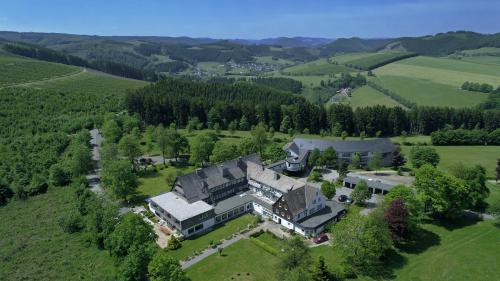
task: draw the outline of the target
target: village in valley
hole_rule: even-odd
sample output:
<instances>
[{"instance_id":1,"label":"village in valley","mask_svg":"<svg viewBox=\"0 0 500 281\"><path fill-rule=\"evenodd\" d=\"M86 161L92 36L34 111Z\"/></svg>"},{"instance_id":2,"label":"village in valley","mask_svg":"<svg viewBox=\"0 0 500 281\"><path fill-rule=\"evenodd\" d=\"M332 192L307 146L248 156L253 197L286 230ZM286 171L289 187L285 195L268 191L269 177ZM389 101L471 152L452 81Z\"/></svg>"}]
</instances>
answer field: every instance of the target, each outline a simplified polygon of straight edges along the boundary
<instances>
[{"instance_id":1,"label":"village in valley","mask_svg":"<svg viewBox=\"0 0 500 281\"><path fill-rule=\"evenodd\" d=\"M494 1L406 1L261 1L103 1L16 1L3 1L0 10L0 281L494 281L500 280L500 60L499 4Z\"/></svg>"}]
</instances>

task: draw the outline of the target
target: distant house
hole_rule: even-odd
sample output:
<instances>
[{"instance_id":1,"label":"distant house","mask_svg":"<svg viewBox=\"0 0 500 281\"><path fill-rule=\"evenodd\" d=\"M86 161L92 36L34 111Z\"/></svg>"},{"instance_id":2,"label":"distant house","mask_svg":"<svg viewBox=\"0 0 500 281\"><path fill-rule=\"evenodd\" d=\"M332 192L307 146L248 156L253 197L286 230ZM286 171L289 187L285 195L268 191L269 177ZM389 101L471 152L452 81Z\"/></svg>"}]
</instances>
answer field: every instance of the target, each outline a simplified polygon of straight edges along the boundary
<instances>
[{"instance_id":1,"label":"distant house","mask_svg":"<svg viewBox=\"0 0 500 281\"><path fill-rule=\"evenodd\" d=\"M339 161L350 163L354 154L359 153L361 160L361 165L367 165L370 160L375 154L379 154L381 158L381 162L382 166L389 166L391 163L393 154L396 150L396 146L388 139L384 138L380 138L367 140L351 141L336 141L317 139L295 138L293 141L285 145L284 148L287 156L286 161L286 170L293 172L302 171L307 164L307 159L310 152L315 149L323 151L330 147L332 147L337 153Z\"/></svg>"}]
</instances>

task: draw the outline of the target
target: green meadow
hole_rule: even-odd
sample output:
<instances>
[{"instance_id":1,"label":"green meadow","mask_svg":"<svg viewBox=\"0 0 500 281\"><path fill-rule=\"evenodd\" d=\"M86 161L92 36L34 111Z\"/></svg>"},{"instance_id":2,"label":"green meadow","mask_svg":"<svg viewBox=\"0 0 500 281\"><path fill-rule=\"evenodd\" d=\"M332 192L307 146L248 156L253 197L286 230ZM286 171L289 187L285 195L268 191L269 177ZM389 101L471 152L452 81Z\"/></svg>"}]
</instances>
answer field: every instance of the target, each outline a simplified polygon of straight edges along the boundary
<instances>
[{"instance_id":1,"label":"green meadow","mask_svg":"<svg viewBox=\"0 0 500 281\"><path fill-rule=\"evenodd\" d=\"M331 63L328 62L326 58L317 60L298 65L283 69L283 73L289 73L293 75L325 75L336 74L344 72L349 72L356 71L352 69L345 66Z\"/></svg>"},{"instance_id":2,"label":"green meadow","mask_svg":"<svg viewBox=\"0 0 500 281\"><path fill-rule=\"evenodd\" d=\"M385 63L400 58L409 54L409 53L401 51L389 51L385 52L372 53L346 54L332 57L332 60L336 61L342 64L346 64L353 65L360 67L364 69L371 69L377 65Z\"/></svg>"},{"instance_id":3,"label":"green meadow","mask_svg":"<svg viewBox=\"0 0 500 281\"><path fill-rule=\"evenodd\" d=\"M84 233L65 233L58 223L58 219L74 208L71 198L73 190L69 188L50 188L47 193L23 200L14 200L0 208L0 280L20 281L33 280L41 281L62 280L114 280L115 270L114 260L108 255L107 251L100 251L94 246L86 245Z\"/></svg>"},{"instance_id":4,"label":"green meadow","mask_svg":"<svg viewBox=\"0 0 500 281\"><path fill-rule=\"evenodd\" d=\"M11 56L0 56L0 88L2 87L31 82L36 81L49 79L78 73L82 71L82 69L77 67L60 64L41 61L30 59Z\"/></svg>"},{"instance_id":5,"label":"green meadow","mask_svg":"<svg viewBox=\"0 0 500 281\"><path fill-rule=\"evenodd\" d=\"M396 106L405 107L391 98L385 95L369 86L364 86L357 89L352 92L351 103L352 108L363 107L378 105L384 105L388 107L394 107Z\"/></svg>"}]
</instances>

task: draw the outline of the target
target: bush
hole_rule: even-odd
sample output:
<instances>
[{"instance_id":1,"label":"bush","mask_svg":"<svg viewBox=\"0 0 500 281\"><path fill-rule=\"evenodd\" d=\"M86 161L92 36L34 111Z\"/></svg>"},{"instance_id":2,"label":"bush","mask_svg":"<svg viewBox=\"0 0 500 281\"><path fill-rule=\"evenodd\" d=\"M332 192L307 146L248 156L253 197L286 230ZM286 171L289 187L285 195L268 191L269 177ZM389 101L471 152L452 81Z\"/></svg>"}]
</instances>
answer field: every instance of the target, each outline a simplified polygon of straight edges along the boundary
<instances>
[{"instance_id":1,"label":"bush","mask_svg":"<svg viewBox=\"0 0 500 281\"><path fill-rule=\"evenodd\" d=\"M69 184L70 182L70 176L71 178L70 172L63 168L61 164L55 164L51 166L49 180L50 178L50 183L55 186L64 186Z\"/></svg>"},{"instance_id":2,"label":"bush","mask_svg":"<svg viewBox=\"0 0 500 281\"><path fill-rule=\"evenodd\" d=\"M264 232L263 228L262 230L261 228L260 230L256 232L251 234L250 236L251 238L255 238L263 234Z\"/></svg>"},{"instance_id":3,"label":"bush","mask_svg":"<svg viewBox=\"0 0 500 281\"><path fill-rule=\"evenodd\" d=\"M251 237L250 240L252 243L261 248L267 252L275 256L279 255L278 254L278 251L274 248L263 242L253 237Z\"/></svg>"},{"instance_id":4,"label":"bush","mask_svg":"<svg viewBox=\"0 0 500 281\"><path fill-rule=\"evenodd\" d=\"M71 233L73 233L78 232L82 230L84 226L82 218L80 214L76 211L70 211L70 212L63 216L59 218L58 223L60 225L64 232Z\"/></svg>"},{"instance_id":5,"label":"bush","mask_svg":"<svg viewBox=\"0 0 500 281\"><path fill-rule=\"evenodd\" d=\"M179 249L182 245L180 241L179 241L175 235L171 235L171 238L169 239L167 248L170 250L174 250Z\"/></svg>"}]
</instances>

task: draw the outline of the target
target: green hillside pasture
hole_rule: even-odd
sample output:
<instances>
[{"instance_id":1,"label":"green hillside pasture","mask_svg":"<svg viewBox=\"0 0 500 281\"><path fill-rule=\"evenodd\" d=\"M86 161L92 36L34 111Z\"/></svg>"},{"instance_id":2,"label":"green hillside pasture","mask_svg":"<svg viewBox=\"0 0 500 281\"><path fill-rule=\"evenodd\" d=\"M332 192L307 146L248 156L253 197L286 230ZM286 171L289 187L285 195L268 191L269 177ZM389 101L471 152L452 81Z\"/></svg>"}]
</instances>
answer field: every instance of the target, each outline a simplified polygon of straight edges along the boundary
<instances>
[{"instance_id":1,"label":"green hillside pasture","mask_svg":"<svg viewBox=\"0 0 500 281\"><path fill-rule=\"evenodd\" d=\"M40 281L67 280L113 280L115 272L114 260L110 257L106 251L100 251L94 246L87 246L84 241L84 233L69 234L62 231L57 222L59 218L74 207L70 197L73 190L66 188L49 189L47 194L35 196L23 201L13 201L0 208L0 216L1 220L0 229L0 280L36 280Z\"/></svg>"},{"instance_id":2,"label":"green hillside pasture","mask_svg":"<svg viewBox=\"0 0 500 281\"><path fill-rule=\"evenodd\" d=\"M31 87L45 89L67 92L73 92L97 94L101 93L110 94L123 94L128 89L134 89L148 85L148 82L114 76L94 71L87 70L87 72L81 74L52 81L44 81L30 84Z\"/></svg>"},{"instance_id":3,"label":"green hillside pasture","mask_svg":"<svg viewBox=\"0 0 500 281\"><path fill-rule=\"evenodd\" d=\"M478 56L464 57L463 56L462 61L464 61L481 64L486 65L488 65L492 67L500 67L500 53L499 56Z\"/></svg>"},{"instance_id":4,"label":"green hillside pasture","mask_svg":"<svg viewBox=\"0 0 500 281\"><path fill-rule=\"evenodd\" d=\"M214 73L219 75L223 75L225 72L225 67L223 63L215 62L201 62L197 64L197 67L204 71L211 73Z\"/></svg>"},{"instance_id":5,"label":"green hillside pasture","mask_svg":"<svg viewBox=\"0 0 500 281\"><path fill-rule=\"evenodd\" d=\"M352 92L351 103L352 108L363 107L378 105L384 105L388 107L394 107L396 106L405 107L400 104L394 100L378 91L369 86L364 86L357 89Z\"/></svg>"},{"instance_id":6,"label":"green hillside pasture","mask_svg":"<svg viewBox=\"0 0 500 281\"><path fill-rule=\"evenodd\" d=\"M60 64L41 61L10 56L0 56L0 87L12 86L12 85L36 81L49 79L66 75L74 74L80 72L82 68Z\"/></svg>"},{"instance_id":7,"label":"green hillside pasture","mask_svg":"<svg viewBox=\"0 0 500 281\"><path fill-rule=\"evenodd\" d=\"M489 65L446 58L436 58L419 56L407 59L378 68L374 73L378 76L382 76L386 75L393 76L401 76L416 79L420 79L441 84L446 84L452 86L459 87L466 81L485 83L496 85L500 85L500 68Z\"/></svg>"},{"instance_id":8,"label":"green hillside pasture","mask_svg":"<svg viewBox=\"0 0 500 281\"><path fill-rule=\"evenodd\" d=\"M335 61L341 64L343 64L356 60L361 60L365 58L367 58L371 56L376 53L367 53L361 52L363 53L348 53L336 55L332 57L331 58L332 61Z\"/></svg>"},{"instance_id":9,"label":"green hillside pasture","mask_svg":"<svg viewBox=\"0 0 500 281\"><path fill-rule=\"evenodd\" d=\"M390 52L370 53L364 53L358 56L354 55L343 55L347 56L339 60L344 64L349 64L357 66L363 69L372 69L378 66L386 64L392 61L397 61L411 54L407 52L393 51ZM336 57L332 58L335 59Z\"/></svg>"},{"instance_id":10,"label":"green hillside pasture","mask_svg":"<svg viewBox=\"0 0 500 281\"><path fill-rule=\"evenodd\" d=\"M500 146L433 146L437 151L440 156L440 161L438 168L444 171L449 172L451 168L458 163L462 163L466 165L474 165L478 164L483 166L486 170L488 177L493 179L497 160L500 156ZM411 146L402 146L402 151L408 158L410 154ZM411 163L407 163L407 165L411 165Z\"/></svg>"},{"instance_id":11,"label":"green hillside pasture","mask_svg":"<svg viewBox=\"0 0 500 281\"><path fill-rule=\"evenodd\" d=\"M294 75L323 75L336 74L346 72L351 72L355 71L355 70L342 65L333 64L328 62L326 58L317 60L302 64L283 69L283 73L290 73Z\"/></svg>"},{"instance_id":12,"label":"green hillside pasture","mask_svg":"<svg viewBox=\"0 0 500 281\"><path fill-rule=\"evenodd\" d=\"M471 55L473 56L492 55L500 55L500 48L492 47L483 47L483 48L469 50L465 50L459 52L462 54Z\"/></svg>"},{"instance_id":13,"label":"green hillside pasture","mask_svg":"<svg viewBox=\"0 0 500 281\"><path fill-rule=\"evenodd\" d=\"M371 78L371 81L375 82L383 87L391 90L403 97L420 105L427 106L439 106L462 107L471 107L479 104L487 100L488 94L461 90L458 86L453 86L448 84L444 84L424 79L415 78L408 76L386 75L377 75L377 77Z\"/></svg>"}]
</instances>

